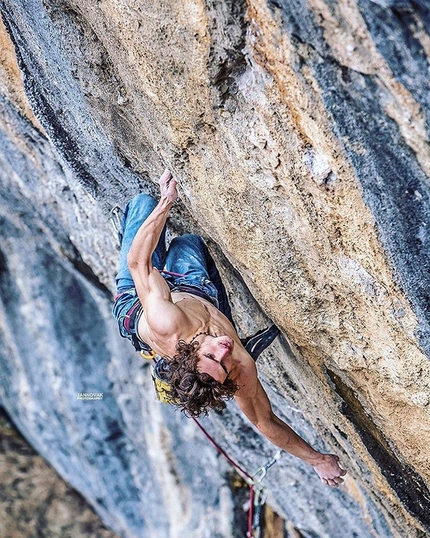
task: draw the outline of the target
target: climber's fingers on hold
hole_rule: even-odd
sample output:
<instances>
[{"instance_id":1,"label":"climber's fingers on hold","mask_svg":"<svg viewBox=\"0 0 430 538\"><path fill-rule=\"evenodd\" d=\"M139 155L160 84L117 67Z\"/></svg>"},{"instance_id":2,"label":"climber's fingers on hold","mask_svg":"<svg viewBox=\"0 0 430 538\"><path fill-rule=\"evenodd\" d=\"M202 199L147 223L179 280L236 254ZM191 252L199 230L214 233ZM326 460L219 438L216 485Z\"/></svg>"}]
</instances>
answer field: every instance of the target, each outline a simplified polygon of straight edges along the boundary
<instances>
[{"instance_id":1,"label":"climber's fingers on hold","mask_svg":"<svg viewBox=\"0 0 430 538\"><path fill-rule=\"evenodd\" d=\"M340 477L337 477L332 479L321 478L322 483L327 486L333 487L337 487L342 483L345 481Z\"/></svg>"},{"instance_id":2,"label":"climber's fingers on hold","mask_svg":"<svg viewBox=\"0 0 430 538\"><path fill-rule=\"evenodd\" d=\"M162 186L166 185L170 182L173 177L171 172L166 168L160 178L159 181L160 186Z\"/></svg>"}]
</instances>

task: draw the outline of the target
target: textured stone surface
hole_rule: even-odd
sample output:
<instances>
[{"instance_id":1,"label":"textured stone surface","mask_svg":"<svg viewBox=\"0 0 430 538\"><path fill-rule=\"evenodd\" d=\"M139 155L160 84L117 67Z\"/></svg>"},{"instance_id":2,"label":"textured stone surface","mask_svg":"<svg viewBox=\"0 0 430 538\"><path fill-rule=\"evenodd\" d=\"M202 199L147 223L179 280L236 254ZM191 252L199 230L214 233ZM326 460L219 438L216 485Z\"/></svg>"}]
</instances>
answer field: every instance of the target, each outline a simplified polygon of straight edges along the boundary
<instances>
[{"instance_id":1,"label":"textured stone surface","mask_svg":"<svg viewBox=\"0 0 430 538\"><path fill-rule=\"evenodd\" d=\"M113 235L107 220L76 182L69 185L46 140L33 130L19 132L27 145L8 152L2 167L0 290L2 296L0 347L2 370L1 400L34 448L50 462L59 473L93 505L106 524L124 536L196 536L209 536L218 521L224 536L232 534L230 520L233 514L230 489L224 473L212 472L217 466L214 453L185 418L166 408L167 418L155 400L148 368L118 335L110 311L112 295L78 254L72 234L82 227L85 233L77 240L93 260L97 256L107 269L117 254ZM2 116L10 127L29 128L29 123L10 109L2 109ZM197 450L211 465L206 468L187 466L187 455ZM104 394L102 400L92 401L78 400L80 392ZM7 181L15 175L11 166L20 164L18 183ZM50 193L60 193L58 200L50 199ZM33 169L32 162L43 162L43 166Z\"/></svg>"},{"instance_id":2,"label":"textured stone surface","mask_svg":"<svg viewBox=\"0 0 430 538\"><path fill-rule=\"evenodd\" d=\"M0 533L3 538L26 538L30 536L42 536L46 538L70 537L77 538L117 538L116 534L106 529L81 496L67 485L25 441L16 431L6 416L1 411L0 416L0 481L2 485L0 507Z\"/></svg>"},{"instance_id":3,"label":"textured stone surface","mask_svg":"<svg viewBox=\"0 0 430 538\"><path fill-rule=\"evenodd\" d=\"M286 458L267 479L272 504L306 536L419 536L430 528L429 329L429 99L430 15L426 2L346 0L215 2L183 1L175 2L1 0L2 14L14 46L34 116L29 112L16 81L19 73L8 55L2 55L1 206L3 385L1 398L23 432L67 479L66 454L77 459L70 480L97 508L109 525L130 537L143 524L150 535L172 529L179 522L196 533L204 513L214 509L199 498L199 471L180 450L180 419L169 410L151 411L143 388L148 381L142 365L118 342L108 311L117 251L106 218L109 209L141 189L154 191L153 181L167 164L179 178L182 202L171 220L175 230L196 229L211 238L226 277L241 331L250 331L270 316L286 336L263 360L260 369L273 396L276 409L310 440L340 453L351 475L341 492L322 489L306 468ZM149 464L143 455L154 428L158 440L172 434L183 506L175 513L173 497L164 498L169 520L140 512L145 478L161 470L154 457ZM232 405L224 417L213 416L207 425L249 469L260 464L273 449L247 430ZM115 491L128 502L105 505L114 487L104 481L101 498L85 478L93 473L106 481L106 470L121 478ZM70 402L73 393L90 389L107 393L102 402ZM43 412L55 418L40 434ZM207 483L212 492L225 481L222 476ZM95 438L104 452L92 461ZM195 432L186 434L187 447L198 441ZM154 486L150 491L153 502L164 494ZM23 324L30 339L15 336ZM48 397L43 397L43 378L49 385ZM216 497L219 512L225 495Z\"/></svg>"}]
</instances>

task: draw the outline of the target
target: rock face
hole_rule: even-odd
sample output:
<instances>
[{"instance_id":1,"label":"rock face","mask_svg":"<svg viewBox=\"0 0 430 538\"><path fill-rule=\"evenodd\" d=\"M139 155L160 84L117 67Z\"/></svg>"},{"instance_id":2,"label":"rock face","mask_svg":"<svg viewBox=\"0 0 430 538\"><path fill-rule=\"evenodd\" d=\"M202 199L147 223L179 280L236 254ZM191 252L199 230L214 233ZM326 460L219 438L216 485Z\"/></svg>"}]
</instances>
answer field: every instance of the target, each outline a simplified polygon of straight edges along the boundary
<instances>
[{"instance_id":1,"label":"rock face","mask_svg":"<svg viewBox=\"0 0 430 538\"><path fill-rule=\"evenodd\" d=\"M262 359L259 368L277 412L316 447L337 452L351 474L340 492L321 487L310 469L285 456L265 480L271 504L306 536L424 536L430 530L429 327L430 296L429 107L430 12L425 0L352 0L180 2L1 0L2 16L13 45L31 109L26 105L11 47L3 30L1 98L1 236L0 249L2 402L28 440L93 505L106 523L123 536L232 536L233 502L225 471L192 424L154 401L147 368L117 336L110 314L117 250L107 219L109 209L141 190L155 192L153 182L167 165L180 180L181 201L170 223L175 231L197 230L207 238L223 271L240 331L249 332L272 318L285 335ZM257 467L275 450L248 427L233 405L222 415L205 420L209 429L248 470ZM84 402L75 398L78 392L103 392L103 400Z\"/></svg>"},{"instance_id":2,"label":"rock face","mask_svg":"<svg viewBox=\"0 0 430 538\"><path fill-rule=\"evenodd\" d=\"M77 493L66 486L59 476L47 465L45 461L30 448L23 438L19 436L6 416L1 411L0 416L0 476L2 487L0 509L0 533L3 538L15 538L27 536L41 536L48 538L72 536L78 538L86 538L90 536L100 538L118 538L118 535L105 528L94 513Z\"/></svg>"}]
</instances>

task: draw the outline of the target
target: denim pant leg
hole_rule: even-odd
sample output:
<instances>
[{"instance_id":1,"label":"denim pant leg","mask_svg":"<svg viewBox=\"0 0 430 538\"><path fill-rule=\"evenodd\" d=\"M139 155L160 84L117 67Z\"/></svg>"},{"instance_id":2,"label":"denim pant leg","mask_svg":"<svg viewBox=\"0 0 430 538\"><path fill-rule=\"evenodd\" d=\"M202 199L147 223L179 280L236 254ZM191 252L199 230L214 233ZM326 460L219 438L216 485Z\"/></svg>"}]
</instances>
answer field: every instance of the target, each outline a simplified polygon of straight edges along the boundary
<instances>
[{"instance_id":1,"label":"denim pant leg","mask_svg":"<svg viewBox=\"0 0 430 538\"><path fill-rule=\"evenodd\" d=\"M158 202L148 194L141 193L135 196L126 206L124 210L122 222L123 236L120 253L119 269L116 278L117 290L133 287L134 283L129 270L127 260L127 256L135 236L140 227L156 206ZM165 242L165 228L164 228L156 248L152 256L152 262L153 266L160 270L163 269L166 255Z\"/></svg>"},{"instance_id":2,"label":"denim pant leg","mask_svg":"<svg viewBox=\"0 0 430 538\"><path fill-rule=\"evenodd\" d=\"M222 282L214 261L209 252L206 245L200 236L192 234L187 234L173 239L166 256L166 270L183 275L183 277L169 277L168 279L172 284L177 285L185 284L195 286L202 290L211 297L217 299L220 311L234 324L225 288Z\"/></svg>"}]
</instances>

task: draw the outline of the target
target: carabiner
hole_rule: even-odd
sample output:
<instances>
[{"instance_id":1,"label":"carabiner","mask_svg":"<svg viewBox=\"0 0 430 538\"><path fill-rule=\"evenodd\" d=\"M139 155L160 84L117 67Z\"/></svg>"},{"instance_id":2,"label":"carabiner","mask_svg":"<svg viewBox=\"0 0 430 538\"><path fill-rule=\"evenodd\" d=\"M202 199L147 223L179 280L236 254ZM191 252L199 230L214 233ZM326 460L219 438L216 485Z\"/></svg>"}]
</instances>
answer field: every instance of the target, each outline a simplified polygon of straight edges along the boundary
<instances>
[{"instance_id":1,"label":"carabiner","mask_svg":"<svg viewBox=\"0 0 430 538\"><path fill-rule=\"evenodd\" d=\"M278 452L264 465L257 469L255 473L252 476L252 480L254 484L258 484L264 479L266 475L268 470L282 457L282 450L278 450Z\"/></svg>"}]
</instances>

